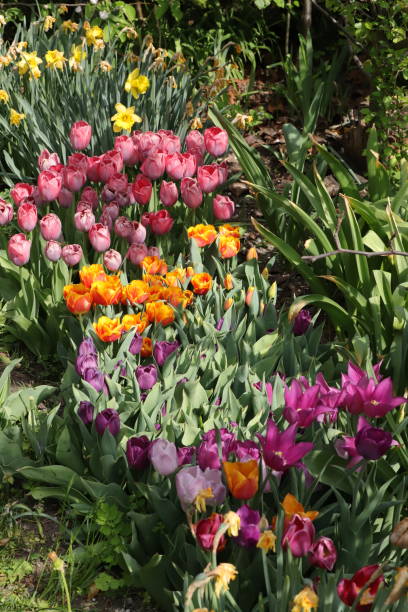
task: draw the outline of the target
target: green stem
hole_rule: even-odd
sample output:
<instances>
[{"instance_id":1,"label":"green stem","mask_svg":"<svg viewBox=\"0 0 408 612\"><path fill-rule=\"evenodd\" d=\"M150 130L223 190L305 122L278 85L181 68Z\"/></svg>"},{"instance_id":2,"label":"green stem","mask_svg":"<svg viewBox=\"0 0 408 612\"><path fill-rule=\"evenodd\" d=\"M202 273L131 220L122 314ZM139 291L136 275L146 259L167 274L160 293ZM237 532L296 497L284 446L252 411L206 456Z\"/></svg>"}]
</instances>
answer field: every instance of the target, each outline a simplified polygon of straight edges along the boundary
<instances>
[{"instance_id":1,"label":"green stem","mask_svg":"<svg viewBox=\"0 0 408 612\"><path fill-rule=\"evenodd\" d=\"M268 602L269 612L273 612L272 599L272 592L271 587L268 567L267 562L267 555L266 551L262 550L262 559L265 582L265 584L268 598Z\"/></svg>"},{"instance_id":2,"label":"green stem","mask_svg":"<svg viewBox=\"0 0 408 612\"><path fill-rule=\"evenodd\" d=\"M66 599L67 611L68 612L72 612L71 602L70 597L70 595L67 582L63 571L61 571L60 574L62 584Z\"/></svg>"}]
</instances>

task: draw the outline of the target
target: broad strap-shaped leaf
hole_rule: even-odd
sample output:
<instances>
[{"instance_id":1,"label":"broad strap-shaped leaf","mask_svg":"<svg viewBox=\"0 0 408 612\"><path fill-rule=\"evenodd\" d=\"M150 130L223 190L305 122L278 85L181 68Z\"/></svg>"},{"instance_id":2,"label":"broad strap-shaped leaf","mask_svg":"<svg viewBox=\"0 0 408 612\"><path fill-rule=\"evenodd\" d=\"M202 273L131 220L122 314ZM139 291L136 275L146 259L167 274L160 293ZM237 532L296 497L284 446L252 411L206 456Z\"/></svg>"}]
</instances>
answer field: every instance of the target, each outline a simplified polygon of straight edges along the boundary
<instances>
[{"instance_id":1,"label":"broad strap-shaped leaf","mask_svg":"<svg viewBox=\"0 0 408 612\"><path fill-rule=\"evenodd\" d=\"M304 307L313 305L324 310L328 315L336 329L341 330L351 335L356 334L356 328L349 313L335 301L322 294L308 294L310 295L301 296L295 299L290 308L288 314L289 320L293 320Z\"/></svg>"}]
</instances>

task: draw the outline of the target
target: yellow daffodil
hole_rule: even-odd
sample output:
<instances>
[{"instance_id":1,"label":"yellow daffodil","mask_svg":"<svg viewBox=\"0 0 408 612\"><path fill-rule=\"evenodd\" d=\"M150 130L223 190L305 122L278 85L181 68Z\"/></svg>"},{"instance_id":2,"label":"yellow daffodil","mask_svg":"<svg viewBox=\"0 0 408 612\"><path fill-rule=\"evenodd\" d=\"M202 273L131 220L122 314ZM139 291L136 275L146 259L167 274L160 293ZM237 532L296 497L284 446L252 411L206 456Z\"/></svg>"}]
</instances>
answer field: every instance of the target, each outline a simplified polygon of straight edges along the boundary
<instances>
[{"instance_id":1,"label":"yellow daffodil","mask_svg":"<svg viewBox=\"0 0 408 612\"><path fill-rule=\"evenodd\" d=\"M193 130L197 130L202 129L203 126L202 123L201 119L198 117L196 117L192 120L191 125L191 129Z\"/></svg>"},{"instance_id":2,"label":"yellow daffodil","mask_svg":"<svg viewBox=\"0 0 408 612\"><path fill-rule=\"evenodd\" d=\"M93 47L95 51L99 51L105 48L105 44L103 40L103 39L97 39L94 44Z\"/></svg>"},{"instance_id":3,"label":"yellow daffodil","mask_svg":"<svg viewBox=\"0 0 408 612\"><path fill-rule=\"evenodd\" d=\"M137 68L131 72L126 80L124 88L126 92L130 92L136 100L140 94L145 94L148 89L150 85L149 79L145 76L140 74L139 70Z\"/></svg>"},{"instance_id":4,"label":"yellow daffodil","mask_svg":"<svg viewBox=\"0 0 408 612\"><path fill-rule=\"evenodd\" d=\"M227 563L221 563L214 569L207 573L215 578L215 593L218 598L220 593L229 589L229 582L235 579L238 573L237 569L233 564Z\"/></svg>"},{"instance_id":5,"label":"yellow daffodil","mask_svg":"<svg viewBox=\"0 0 408 612\"><path fill-rule=\"evenodd\" d=\"M38 67L38 65L42 63L42 59L37 56L37 51L31 52L21 52L20 60L17 64L18 71L20 75L25 75L28 71L30 78L34 77L36 79L40 77L41 73Z\"/></svg>"},{"instance_id":6,"label":"yellow daffodil","mask_svg":"<svg viewBox=\"0 0 408 612\"><path fill-rule=\"evenodd\" d=\"M126 131L130 131L134 123L141 123L142 119L134 113L135 107L125 107L123 104L119 103L115 105L117 113L111 117L111 121L114 122L113 129L114 132Z\"/></svg>"},{"instance_id":7,"label":"yellow daffodil","mask_svg":"<svg viewBox=\"0 0 408 612\"><path fill-rule=\"evenodd\" d=\"M26 41L19 41L21 42L17 43L17 50L20 52L28 46L28 42Z\"/></svg>"},{"instance_id":8,"label":"yellow daffodil","mask_svg":"<svg viewBox=\"0 0 408 612\"><path fill-rule=\"evenodd\" d=\"M185 113L187 117L191 117L192 116L194 112L194 108L192 102L190 101L188 101L186 105L185 112Z\"/></svg>"},{"instance_id":9,"label":"yellow daffodil","mask_svg":"<svg viewBox=\"0 0 408 612\"><path fill-rule=\"evenodd\" d=\"M258 541L256 547L262 549L266 552L269 552L269 550L275 551L276 539L276 535L270 530L265 530L261 535Z\"/></svg>"},{"instance_id":10,"label":"yellow daffodil","mask_svg":"<svg viewBox=\"0 0 408 612\"><path fill-rule=\"evenodd\" d=\"M13 61L11 57L7 55L5 56L0 56L0 68L4 66L7 66Z\"/></svg>"},{"instance_id":11,"label":"yellow daffodil","mask_svg":"<svg viewBox=\"0 0 408 612\"><path fill-rule=\"evenodd\" d=\"M71 50L71 56L69 59L69 65L72 70L77 71L81 69L80 64L82 60L86 58L87 54L83 49L82 45L72 45Z\"/></svg>"},{"instance_id":12,"label":"yellow daffodil","mask_svg":"<svg viewBox=\"0 0 408 612\"><path fill-rule=\"evenodd\" d=\"M9 101L9 95L5 90L1 89L0 89L0 101L4 103L8 103Z\"/></svg>"},{"instance_id":13,"label":"yellow daffodil","mask_svg":"<svg viewBox=\"0 0 408 612\"><path fill-rule=\"evenodd\" d=\"M26 118L26 115L22 113L18 113L15 109L10 109L10 113L9 120L10 124L13 125L19 126L22 120Z\"/></svg>"},{"instance_id":14,"label":"yellow daffodil","mask_svg":"<svg viewBox=\"0 0 408 612\"><path fill-rule=\"evenodd\" d=\"M61 28L64 32L68 32L68 31L72 32L76 32L78 30L79 26L79 24L71 20L67 20L62 23Z\"/></svg>"},{"instance_id":15,"label":"yellow daffodil","mask_svg":"<svg viewBox=\"0 0 408 612\"><path fill-rule=\"evenodd\" d=\"M310 612L313 610L318 608L319 600L317 595L314 590L309 587L304 587L295 597L293 601L293 606L290 612Z\"/></svg>"},{"instance_id":16,"label":"yellow daffodil","mask_svg":"<svg viewBox=\"0 0 408 612\"><path fill-rule=\"evenodd\" d=\"M88 45L92 45L94 46L96 45L98 40L102 40L103 38L103 30L98 26L89 26L89 24L87 24L88 28L84 23L85 35L86 41Z\"/></svg>"},{"instance_id":17,"label":"yellow daffodil","mask_svg":"<svg viewBox=\"0 0 408 612\"><path fill-rule=\"evenodd\" d=\"M213 497L213 493L211 487L208 487L208 488L200 490L198 494L196 496L194 500L194 504L198 512L205 512L206 508L206 499L209 499Z\"/></svg>"},{"instance_id":18,"label":"yellow daffodil","mask_svg":"<svg viewBox=\"0 0 408 612\"><path fill-rule=\"evenodd\" d=\"M44 21L44 25L43 27L45 32L46 32L53 28L56 18L52 16L49 15L45 17Z\"/></svg>"},{"instance_id":19,"label":"yellow daffodil","mask_svg":"<svg viewBox=\"0 0 408 612\"><path fill-rule=\"evenodd\" d=\"M0 26L5 26L7 22L4 16L4 15L1 14L0 17Z\"/></svg>"},{"instance_id":20,"label":"yellow daffodil","mask_svg":"<svg viewBox=\"0 0 408 612\"><path fill-rule=\"evenodd\" d=\"M68 12L68 8L67 5L63 4L62 4L57 8L58 12L60 15L64 14Z\"/></svg>"},{"instance_id":21,"label":"yellow daffodil","mask_svg":"<svg viewBox=\"0 0 408 612\"><path fill-rule=\"evenodd\" d=\"M104 60L103 60L99 62L99 68L104 72L109 72L112 70L112 66L108 61Z\"/></svg>"},{"instance_id":22,"label":"yellow daffodil","mask_svg":"<svg viewBox=\"0 0 408 612\"><path fill-rule=\"evenodd\" d=\"M238 514L232 511L228 511L224 516L224 522L228 524L228 535L233 537L237 537L240 527L240 518Z\"/></svg>"},{"instance_id":23,"label":"yellow daffodil","mask_svg":"<svg viewBox=\"0 0 408 612\"><path fill-rule=\"evenodd\" d=\"M239 113L238 112L232 121L233 124L236 124L239 129L244 129L250 124L253 122L253 116L245 114Z\"/></svg>"},{"instance_id":24,"label":"yellow daffodil","mask_svg":"<svg viewBox=\"0 0 408 612\"><path fill-rule=\"evenodd\" d=\"M49 50L45 55L45 59L47 62L47 68L56 69L62 70L64 66L64 62L68 61L65 58L63 52L58 50Z\"/></svg>"}]
</instances>

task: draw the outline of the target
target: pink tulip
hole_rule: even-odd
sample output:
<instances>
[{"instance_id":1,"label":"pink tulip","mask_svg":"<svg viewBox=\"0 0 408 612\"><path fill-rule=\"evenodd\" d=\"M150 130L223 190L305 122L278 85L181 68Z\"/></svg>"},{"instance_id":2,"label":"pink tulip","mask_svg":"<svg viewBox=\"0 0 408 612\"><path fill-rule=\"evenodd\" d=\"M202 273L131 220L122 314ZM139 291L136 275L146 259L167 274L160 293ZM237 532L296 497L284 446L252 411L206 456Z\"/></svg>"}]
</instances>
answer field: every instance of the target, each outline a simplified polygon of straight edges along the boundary
<instances>
[{"instance_id":1,"label":"pink tulip","mask_svg":"<svg viewBox=\"0 0 408 612\"><path fill-rule=\"evenodd\" d=\"M149 451L149 457L154 469L162 475L167 476L174 472L178 467L178 461L177 450L175 444L164 439L156 439L151 445Z\"/></svg>"},{"instance_id":2,"label":"pink tulip","mask_svg":"<svg viewBox=\"0 0 408 612\"><path fill-rule=\"evenodd\" d=\"M40 221L40 231L43 238L48 241L52 240L56 240L60 237L62 229L61 222L58 216L53 213L49 213L43 217Z\"/></svg>"},{"instance_id":3,"label":"pink tulip","mask_svg":"<svg viewBox=\"0 0 408 612\"><path fill-rule=\"evenodd\" d=\"M133 189L132 191L133 184L129 184L131 185L128 185L127 193L128 203L131 204L135 204L136 202L136 200L133 194Z\"/></svg>"},{"instance_id":4,"label":"pink tulip","mask_svg":"<svg viewBox=\"0 0 408 612\"><path fill-rule=\"evenodd\" d=\"M152 183L148 178L141 174L139 174L132 185L132 191L135 198L136 202L143 205L147 204L150 200L152 192Z\"/></svg>"},{"instance_id":5,"label":"pink tulip","mask_svg":"<svg viewBox=\"0 0 408 612\"><path fill-rule=\"evenodd\" d=\"M329 538L322 536L312 544L309 553L309 561L312 565L331 571L336 563L337 557L337 552L333 541Z\"/></svg>"},{"instance_id":6,"label":"pink tulip","mask_svg":"<svg viewBox=\"0 0 408 612\"><path fill-rule=\"evenodd\" d=\"M46 202L48 202L57 199L62 187L62 177L52 169L50 170L45 170L40 173L37 180L40 197Z\"/></svg>"},{"instance_id":7,"label":"pink tulip","mask_svg":"<svg viewBox=\"0 0 408 612\"><path fill-rule=\"evenodd\" d=\"M96 179L105 183L117 172L117 169L115 160L105 154L101 157L99 161L98 172L98 179Z\"/></svg>"},{"instance_id":8,"label":"pink tulip","mask_svg":"<svg viewBox=\"0 0 408 612\"><path fill-rule=\"evenodd\" d=\"M120 211L119 206L116 201L112 201L106 204L104 204L102 211L110 216L113 222L114 221L118 218L119 214Z\"/></svg>"},{"instance_id":9,"label":"pink tulip","mask_svg":"<svg viewBox=\"0 0 408 612\"><path fill-rule=\"evenodd\" d=\"M104 253L103 259L105 267L110 271L114 272L118 270L121 266L122 262L122 257L120 253L114 249L110 249Z\"/></svg>"},{"instance_id":10,"label":"pink tulip","mask_svg":"<svg viewBox=\"0 0 408 612\"><path fill-rule=\"evenodd\" d=\"M26 198L31 196L35 187L26 183L16 183L10 191L11 198L12 198L17 207Z\"/></svg>"},{"instance_id":11,"label":"pink tulip","mask_svg":"<svg viewBox=\"0 0 408 612\"><path fill-rule=\"evenodd\" d=\"M111 217L107 211L103 211L98 220L98 223L102 224L108 228L109 232L111 232L113 228L113 221Z\"/></svg>"},{"instance_id":12,"label":"pink tulip","mask_svg":"<svg viewBox=\"0 0 408 612\"><path fill-rule=\"evenodd\" d=\"M166 172L169 177L174 180L179 180L183 178L186 169L185 164L185 159L181 153L174 153L166 156L165 166Z\"/></svg>"},{"instance_id":13,"label":"pink tulip","mask_svg":"<svg viewBox=\"0 0 408 612\"><path fill-rule=\"evenodd\" d=\"M62 187L57 199L59 204L62 208L68 208L72 205L73 201L74 195L70 190L65 187Z\"/></svg>"},{"instance_id":14,"label":"pink tulip","mask_svg":"<svg viewBox=\"0 0 408 612\"><path fill-rule=\"evenodd\" d=\"M3 226L9 223L13 218L13 208L12 204L7 202L4 200L0 198L0 226Z\"/></svg>"},{"instance_id":15,"label":"pink tulip","mask_svg":"<svg viewBox=\"0 0 408 612\"><path fill-rule=\"evenodd\" d=\"M134 243L130 245L128 250L126 256L131 262L134 265L139 265L147 255L147 248L145 244Z\"/></svg>"},{"instance_id":16,"label":"pink tulip","mask_svg":"<svg viewBox=\"0 0 408 612\"><path fill-rule=\"evenodd\" d=\"M221 156L225 153L228 147L228 135L226 131L218 127L214 126L205 130L204 135L204 140L205 146L207 150L212 156L217 157Z\"/></svg>"},{"instance_id":17,"label":"pink tulip","mask_svg":"<svg viewBox=\"0 0 408 612\"><path fill-rule=\"evenodd\" d=\"M161 144L162 139L160 135L149 131L147 131L133 136L134 141L138 142L138 146L140 155L140 161L144 160L147 156L155 151Z\"/></svg>"},{"instance_id":18,"label":"pink tulip","mask_svg":"<svg viewBox=\"0 0 408 612\"><path fill-rule=\"evenodd\" d=\"M35 204L38 206L44 203L44 201L40 194L39 190L37 186L35 186L32 192L32 193L31 197Z\"/></svg>"},{"instance_id":19,"label":"pink tulip","mask_svg":"<svg viewBox=\"0 0 408 612\"><path fill-rule=\"evenodd\" d=\"M162 139L161 148L168 154L179 152L181 151L181 145L179 137L172 132L167 130L159 130L158 135L160 135Z\"/></svg>"},{"instance_id":20,"label":"pink tulip","mask_svg":"<svg viewBox=\"0 0 408 612\"><path fill-rule=\"evenodd\" d=\"M200 187L204 193L209 193L213 191L218 187L219 183L219 177L218 168L212 165L206 165L198 167L197 172L197 177L198 183Z\"/></svg>"},{"instance_id":21,"label":"pink tulip","mask_svg":"<svg viewBox=\"0 0 408 612\"><path fill-rule=\"evenodd\" d=\"M187 135L185 141L186 147L188 152L196 153L199 152L202 156L205 152L204 138L201 132L197 130L191 130Z\"/></svg>"},{"instance_id":22,"label":"pink tulip","mask_svg":"<svg viewBox=\"0 0 408 612\"><path fill-rule=\"evenodd\" d=\"M87 148L90 143L92 135L92 128L87 122L83 121L78 121L73 124L70 131L69 137L71 145L74 149L81 150Z\"/></svg>"},{"instance_id":23,"label":"pink tulip","mask_svg":"<svg viewBox=\"0 0 408 612\"><path fill-rule=\"evenodd\" d=\"M51 153L46 149L44 149L39 156L37 162L38 167L40 171L47 170L61 163L59 157L57 153Z\"/></svg>"},{"instance_id":24,"label":"pink tulip","mask_svg":"<svg viewBox=\"0 0 408 612\"><path fill-rule=\"evenodd\" d=\"M196 179L190 178L183 178L181 182L181 194L183 201L188 207L192 208L196 208L200 206L203 200L203 194Z\"/></svg>"},{"instance_id":25,"label":"pink tulip","mask_svg":"<svg viewBox=\"0 0 408 612\"><path fill-rule=\"evenodd\" d=\"M124 191L126 192L116 192L114 201L118 204L119 208L122 208L128 206L129 204L128 190Z\"/></svg>"},{"instance_id":26,"label":"pink tulip","mask_svg":"<svg viewBox=\"0 0 408 612\"><path fill-rule=\"evenodd\" d=\"M157 235L162 235L170 231L174 223L173 219L167 210L160 210L155 213L151 213L150 222L150 227L153 233Z\"/></svg>"},{"instance_id":27,"label":"pink tulip","mask_svg":"<svg viewBox=\"0 0 408 612\"><path fill-rule=\"evenodd\" d=\"M18 266L24 265L29 261L30 257L31 241L23 233L19 233L12 236L9 240L7 248L8 256L10 260L13 263Z\"/></svg>"},{"instance_id":28,"label":"pink tulip","mask_svg":"<svg viewBox=\"0 0 408 612\"><path fill-rule=\"evenodd\" d=\"M90 203L93 209L97 208L99 202L98 195L97 191L91 187L87 185L83 190L81 194L81 200Z\"/></svg>"},{"instance_id":29,"label":"pink tulip","mask_svg":"<svg viewBox=\"0 0 408 612\"><path fill-rule=\"evenodd\" d=\"M196 156L193 154L189 152L182 154L185 164L185 168L183 177L193 177L196 172L197 168L197 163Z\"/></svg>"},{"instance_id":30,"label":"pink tulip","mask_svg":"<svg viewBox=\"0 0 408 612\"><path fill-rule=\"evenodd\" d=\"M138 148L135 143L132 137L126 135L122 135L115 138L114 148L122 153L124 163L129 166L135 165L139 160L139 155Z\"/></svg>"},{"instance_id":31,"label":"pink tulip","mask_svg":"<svg viewBox=\"0 0 408 612\"><path fill-rule=\"evenodd\" d=\"M25 231L29 232L33 230L37 224L38 216L37 208L34 204L26 203L22 203L18 209L17 214L17 221L20 228Z\"/></svg>"},{"instance_id":32,"label":"pink tulip","mask_svg":"<svg viewBox=\"0 0 408 612\"><path fill-rule=\"evenodd\" d=\"M119 173L122 171L124 163L122 153L118 150L113 149L106 152L104 155L107 159L110 159L114 161L116 168L116 172Z\"/></svg>"},{"instance_id":33,"label":"pink tulip","mask_svg":"<svg viewBox=\"0 0 408 612\"><path fill-rule=\"evenodd\" d=\"M228 177L228 170L227 163L228 162L224 161L219 164L213 164L217 167L219 179L219 185L221 185L227 181Z\"/></svg>"},{"instance_id":34,"label":"pink tulip","mask_svg":"<svg viewBox=\"0 0 408 612\"><path fill-rule=\"evenodd\" d=\"M213 200L213 212L216 219L221 220L229 220L233 215L235 211L235 205L233 201L226 196L220 195L216 195Z\"/></svg>"},{"instance_id":35,"label":"pink tulip","mask_svg":"<svg viewBox=\"0 0 408 612\"><path fill-rule=\"evenodd\" d=\"M91 205L89 202L80 200L77 205L76 208L76 212L82 212L86 210L90 211L91 213L93 210Z\"/></svg>"},{"instance_id":36,"label":"pink tulip","mask_svg":"<svg viewBox=\"0 0 408 612\"><path fill-rule=\"evenodd\" d=\"M76 230L84 232L88 232L95 223L95 217L90 207L86 207L84 210L78 211L78 207L74 217L74 223Z\"/></svg>"},{"instance_id":37,"label":"pink tulip","mask_svg":"<svg viewBox=\"0 0 408 612\"><path fill-rule=\"evenodd\" d=\"M100 196L102 201L106 203L110 203L109 202L114 200L116 195L116 192L108 187L108 184L105 184L101 192Z\"/></svg>"},{"instance_id":38,"label":"pink tulip","mask_svg":"<svg viewBox=\"0 0 408 612\"><path fill-rule=\"evenodd\" d=\"M69 166L64 169L63 174L63 183L66 188L75 193L81 190L85 183L87 178L85 173L81 169Z\"/></svg>"},{"instance_id":39,"label":"pink tulip","mask_svg":"<svg viewBox=\"0 0 408 612\"><path fill-rule=\"evenodd\" d=\"M143 226L146 227L150 226L150 219L152 214L155 214L153 213L148 213L148 212L142 214L141 219L140 221Z\"/></svg>"},{"instance_id":40,"label":"pink tulip","mask_svg":"<svg viewBox=\"0 0 408 612\"><path fill-rule=\"evenodd\" d=\"M285 548L289 547L293 556L298 557L305 556L310 551L315 535L315 529L312 522L309 518L294 514L285 528L282 540L282 547Z\"/></svg>"},{"instance_id":41,"label":"pink tulip","mask_svg":"<svg viewBox=\"0 0 408 612\"><path fill-rule=\"evenodd\" d=\"M88 180L95 182L99 181L99 169L102 156L95 156L91 157L88 157L87 176Z\"/></svg>"},{"instance_id":42,"label":"pink tulip","mask_svg":"<svg viewBox=\"0 0 408 612\"><path fill-rule=\"evenodd\" d=\"M76 152L78 153L71 154L68 158L66 166L74 167L81 170L86 174L88 168L89 160L88 156L82 153Z\"/></svg>"},{"instance_id":43,"label":"pink tulip","mask_svg":"<svg viewBox=\"0 0 408 612\"><path fill-rule=\"evenodd\" d=\"M160 259L160 251L158 247L153 246L148 248L147 255L150 256L155 257L159 257Z\"/></svg>"},{"instance_id":44,"label":"pink tulip","mask_svg":"<svg viewBox=\"0 0 408 612\"><path fill-rule=\"evenodd\" d=\"M129 244L139 243L143 243L146 238L146 228L142 224L137 222L138 221L134 221L130 223L132 224L132 228L130 232L127 237Z\"/></svg>"},{"instance_id":45,"label":"pink tulip","mask_svg":"<svg viewBox=\"0 0 408 612\"><path fill-rule=\"evenodd\" d=\"M126 192L128 187L128 178L126 174L122 174L117 172L108 179L106 186L113 192Z\"/></svg>"},{"instance_id":46,"label":"pink tulip","mask_svg":"<svg viewBox=\"0 0 408 612\"><path fill-rule=\"evenodd\" d=\"M150 179L155 180L162 176L166 168L166 154L162 152L158 152L156 151L145 158L142 164L140 169L142 173Z\"/></svg>"},{"instance_id":47,"label":"pink tulip","mask_svg":"<svg viewBox=\"0 0 408 612\"><path fill-rule=\"evenodd\" d=\"M110 233L108 228L100 223L95 223L90 229L88 233L89 239L93 248L99 252L103 252L109 249L111 241Z\"/></svg>"},{"instance_id":48,"label":"pink tulip","mask_svg":"<svg viewBox=\"0 0 408 612\"><path fill-rule=\"evenodd\" d=\"M114 230L117 236L123 238L127 238L133 230L133 226L131 220L123 216L119 216L115 221L114 226Z\"/></svg>"},{"instance_id":49,"label":"pink tulip","mask_svg":"<svg viewBox=\"0 0 408 612\"><path fill-rule=\"evenodd\" d=\"M62 258L65 263L70 266L74 266L78 264L82 258L83 255L82 248L79 244L71 244L65 245L62 249Z\"/></svg>"},{"instance_id":50,"label":"pink tulip","mask_svg":"<svg viewBox=\"0 0 408 612\"><path fill-rule=\"evenodd\" d=\"M62 252L62 248L60 244L53 240L49 240L46 244L44 248L44 254L46 258L53 262L54 262L58 261L61 257Z\"/></svg>"},{"instance_id":51,"label":"pink tulip","mask_svg":"<svg viewBox=\"0 0 408 612\"><path fill-rule=\"evenodd\" d=\"M163 180L161 184L159 196L162 203L166 206L173 206L178 199L178 192L176 184L173 182L168 182Z\"/></svg>"}]
</instances>

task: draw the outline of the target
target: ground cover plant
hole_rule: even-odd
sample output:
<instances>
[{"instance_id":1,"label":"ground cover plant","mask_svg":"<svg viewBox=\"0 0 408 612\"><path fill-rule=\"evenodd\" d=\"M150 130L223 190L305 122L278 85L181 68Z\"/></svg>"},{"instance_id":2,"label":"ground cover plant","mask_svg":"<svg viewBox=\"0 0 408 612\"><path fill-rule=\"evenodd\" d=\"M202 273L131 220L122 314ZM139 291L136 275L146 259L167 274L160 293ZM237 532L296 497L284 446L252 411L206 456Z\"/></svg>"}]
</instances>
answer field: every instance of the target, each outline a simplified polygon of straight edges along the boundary
<instances>
[{"instance_id":1,"label":"ground cover plant","mask_svg":"<svg viewBox=\"0 0 408 612\"><path fill-rule=\"evenodd\" d=\"M381 162L377 130L372 126L367 145L367 182L318 136L322 114L328 114L344 54L316 68L317 46L308 27L299 40L299 55L279 64L286 68L287 98L303 109L283 126L280 163L287 173L286 186L278 189L265 160L244 138L245 121L231 121L231 109L224 105L224 88L235 74L224 67L217 84L185 62L186 41L173 53L158 49L135 22L138 7L125 11L126 3L91 2L80 21L59 6L16 28L13 41L3 42L2 103L4 189L0 203L0 288L3 329L41 363L58 362L59 374L46 384L17 388L11 383L22 358L10 359L0 376L0 478L2 495L0 581L6 580L11 609L86 609L88 601L113 592L120 598L137 590L161 610L323 612L405 610L407 601L407 509L408 472L406 398L406 164L401 160L398 174ZM57 524L42 565L33 551L13 559L12 538L29 518L42 534L43 519ZM270 248L263 260L251 245L250 216L233 194L237 176L257 205L251 224ZM293 267L303 280L301 294L285 296L279 279ZM155 17L182 20L183 3L155 3ZM339 184L338 194L330 193L326 179L330 172ZM286 40L295 8L277 7L286 9ZM253 81L256 53L245 68ZM220 43L219 55L226 64L229 56Z\"/></svg>"}]
</instances>

